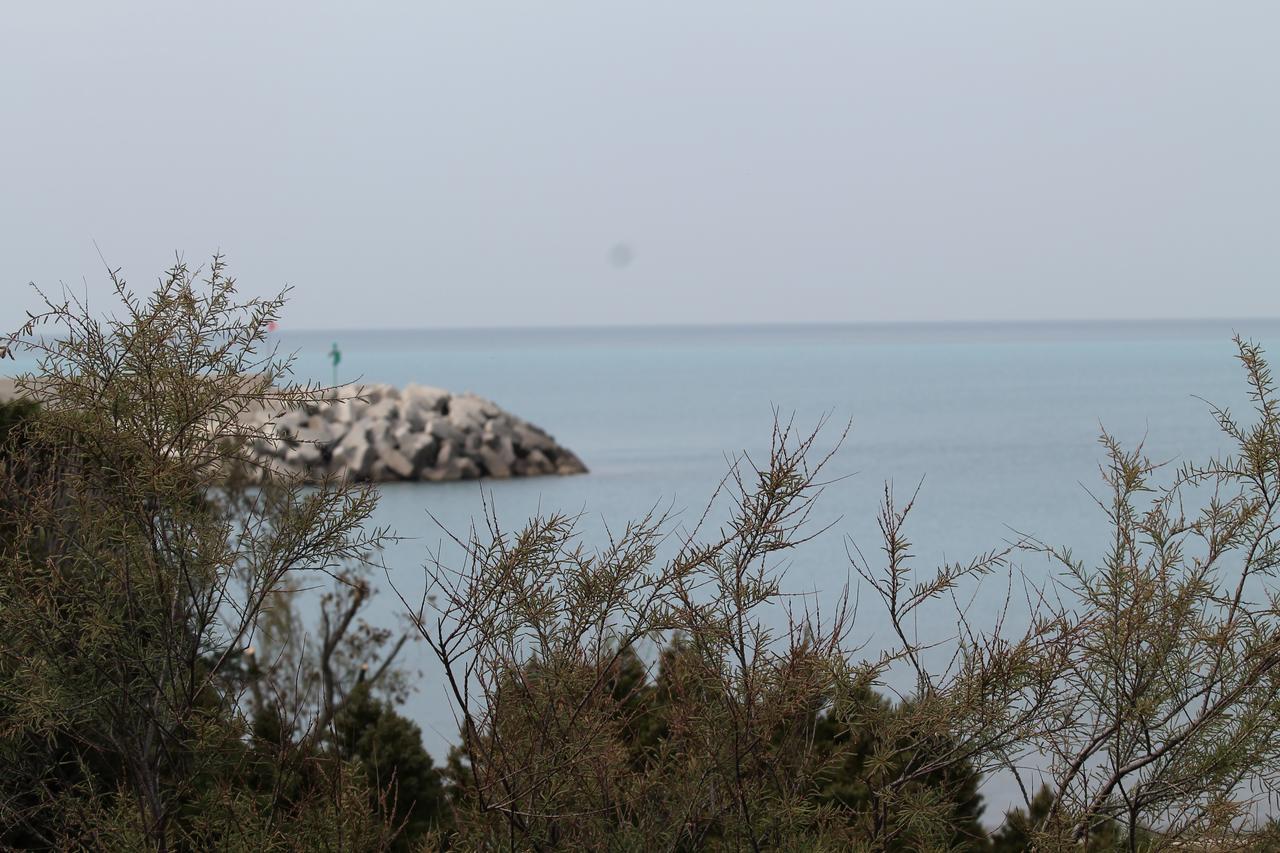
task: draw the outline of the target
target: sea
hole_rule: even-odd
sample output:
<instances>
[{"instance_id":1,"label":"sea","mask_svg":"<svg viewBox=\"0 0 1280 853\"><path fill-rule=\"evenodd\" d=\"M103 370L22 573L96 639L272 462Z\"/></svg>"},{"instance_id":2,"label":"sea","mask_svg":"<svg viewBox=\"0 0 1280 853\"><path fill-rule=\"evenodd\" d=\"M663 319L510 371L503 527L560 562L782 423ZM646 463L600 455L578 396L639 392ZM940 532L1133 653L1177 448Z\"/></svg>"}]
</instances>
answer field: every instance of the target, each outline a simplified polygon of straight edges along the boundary
<instances>
[{"instance_id":1,"label":"sea","mask_svg":"<svg viewBox=\"0 0 1280 853\"><path fill-rule=\"evenodd\" d=\"M400 537L387 548L370 619L391 622L405 609L390 584L412 601L422 593L427 559L458 565L463 555L451 539L483 520L486 505L509 532L536 514L559 511L578 515L581 542L591 548L653 509L672 512L671 530L692 527L734 460L767 460L775 420L791 421L800 432L819 427L818 452L833 448L848 424L848 434L829 461L810 525L819 535L778 562L784 590L828 605L846 590L857 607L850 642L870 657L893 642L883 610L850 564L859 550L873 569L884 566L875 516L888 484L900 500L918 494L906 528L921 577L943 563L961 561L1030 536L1096 562L1106 548L1106 519L1094 498L1103 492L1101 431L1161 462L1197 461L1231 450L1210 409L1222 405L1247 420L1251 403L1232 335L1254 340L1280 357L1280 320L1244 318L1206 321L973 323L292 331L274 333L282 352L293 354L298 379L424 384L477 393L545 429L580 456L591 472L582 476L383 486L375 521ZM420 677L405 710L422 726L426 745L438 761L458 739L456 719L444 693L440 670L420 643L409 647L405 662ZM999 573L924 612L912 627L924 639L944 641L955 634L957 601L973 626L994 625L1014 583ZM1057 569L1040 555L1020 552L1012 569L1016 576L1049 581ZM329 355L335 344L342 355L335 374ZM992 789L988 799L996 804L1010 793Z\"/></svg>"}]
</instances>

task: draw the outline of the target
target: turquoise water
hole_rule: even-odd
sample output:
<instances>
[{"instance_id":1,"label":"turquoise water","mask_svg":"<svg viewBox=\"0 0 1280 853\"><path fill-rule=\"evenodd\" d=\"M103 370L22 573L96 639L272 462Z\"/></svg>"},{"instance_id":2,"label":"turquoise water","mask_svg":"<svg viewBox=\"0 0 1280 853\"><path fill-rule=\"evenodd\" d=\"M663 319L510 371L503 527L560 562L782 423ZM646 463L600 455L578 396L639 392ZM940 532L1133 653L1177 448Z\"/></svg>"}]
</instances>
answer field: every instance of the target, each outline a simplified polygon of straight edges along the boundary
<instances>
[{"instance_id":1,"label":"turquoise water","mask_svg":"<svg viewBox=\"0 0 1280 853\"><path fill-rule=\"evenodd\" d=\"M336 340L344 354L338 380L413 381L480 393L545 428L582 457L592 472L581 477L435 485L398 485L385 488L378 518L406 538L386 553L393 579L410 592L421 590L421 562L446 537L427 516L428 509L450 530L461 531L482 514L482 493L488 495L506 529L540 510L584 511L583 536L588 545L652 507L672 505L691 524L737 452L766 457L775 407L806 427L829 415L828 445L849 418L854 428L831 464L832 482L820 500L813 524L835 523L833 529L788 557L786 587L831 596L855 581L845 553L850 539L876 557L875 512L886 480L902 495L924 480L911 531L921 570L998 546L1023 531L1086 556L1100 554L1104 521L1086 489L1100 487L1098 434L1102 425L1128 444L1144 440L1153 459L1199 458L1226 448L1202 398L1239 408L1249 402L1230 336L1234 330L1280 350L1280 321L1235 321L1183 323L1036 324L296 333L280 336L283 348L297 352L297 375L329 382L328 348ZM428 745L439 756L457 729L440 693L438 672L418 649L423 685L408 709L423 724ZM874 649L887 639L886 624L864 594L853 639ZM1004 599L1004 583L995 578L977 594L971 616L979 622ZM921 637L947 636L955 619L941 608L926 616ZM1022 565L1034 577L1051 569L1030 557ZM396 604L385 594L377 608L390 616Z\"/></svg>"}]
</instances>

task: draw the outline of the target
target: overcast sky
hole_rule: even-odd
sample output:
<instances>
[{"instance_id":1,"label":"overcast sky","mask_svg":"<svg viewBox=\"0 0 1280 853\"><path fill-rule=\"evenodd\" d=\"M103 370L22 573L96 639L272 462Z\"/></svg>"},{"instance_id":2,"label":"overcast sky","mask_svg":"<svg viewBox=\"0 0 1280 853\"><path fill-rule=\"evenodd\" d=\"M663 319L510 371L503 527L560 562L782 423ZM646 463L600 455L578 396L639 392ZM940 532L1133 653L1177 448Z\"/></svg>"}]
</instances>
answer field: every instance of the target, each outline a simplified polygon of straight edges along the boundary
<instances>
[{"instance_id":1,"label":"overcast sky","mask_svg":"<svg viewBox=\"0 0 1280 853\"><path fill-rule=\"evenodd\" d=\"M746 2L739 0L508 3L118 2L9 4L0 23L0 322L10 329L32 303L26 282L101 292L104 275L94 244L137 285L149 284L178 251L194 262L221 248L248 292L296 287L284 321L290 328L1069 318L1280 316L1280 3L1266 2Z\"/></svg>"}]
</instances>

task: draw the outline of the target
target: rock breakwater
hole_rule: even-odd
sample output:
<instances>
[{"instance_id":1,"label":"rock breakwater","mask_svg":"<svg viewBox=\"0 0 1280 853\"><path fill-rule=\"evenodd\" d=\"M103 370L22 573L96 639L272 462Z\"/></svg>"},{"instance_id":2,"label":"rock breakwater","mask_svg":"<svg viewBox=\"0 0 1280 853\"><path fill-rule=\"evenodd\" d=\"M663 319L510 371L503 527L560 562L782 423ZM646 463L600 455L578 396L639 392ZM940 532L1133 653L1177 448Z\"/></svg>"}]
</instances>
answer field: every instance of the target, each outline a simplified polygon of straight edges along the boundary
<instances>
[{"instance_id":1,"label":"rock breakwater","mask_svg":"<svg viewBox=\"0 0 1280 853\"><path fill-rule=\"evenodd\" d=\"M402 389L384 383L337 387L325 398L294 409L258 408L242 417L261 437L253 440L252 453L265 468L313 479L339 475L362 481L446 481L467 479L579 474L588 471L582 461L543 430L507 412L493 402L473 394L454 394L442 389L411 384ZM0 377L0 403L20 397L13 380Z\"/></svg>"},{"instance_id":2,"label":"rock breakwater","mask_svg":"<svg viewBox=\"0 0 1280 853\"><path fill-rule=\"evenodd\" d=\"M258 439L253 450L265 465L308 477L343 476L362 481L435 481L585 473L587 469L576 455L560 445L542 429L508 413L493 402L473 394L453 394L442 389L413 384L401 389L383 383L338 387L330 398L288 411L259 410L247 417L255 425L273 430L277 440Z\"/></svg>"}]
</instances>

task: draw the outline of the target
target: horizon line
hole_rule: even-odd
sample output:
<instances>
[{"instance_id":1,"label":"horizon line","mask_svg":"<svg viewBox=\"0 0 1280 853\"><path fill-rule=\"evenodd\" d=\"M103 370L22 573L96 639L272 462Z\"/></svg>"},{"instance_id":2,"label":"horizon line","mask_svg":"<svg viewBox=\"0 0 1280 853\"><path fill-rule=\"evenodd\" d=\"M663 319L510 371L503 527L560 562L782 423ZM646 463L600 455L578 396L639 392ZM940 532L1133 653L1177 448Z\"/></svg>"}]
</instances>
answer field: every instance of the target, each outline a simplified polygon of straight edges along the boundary
<instances>
[{"instance_id":1,"label":"horizon line","mask_svg":"<svg viewBox=\"0 0 1280 853\"><path fill-rule=\"evenodd\" d=\"M906 328L932 327L1095 326L1255 323L1280 323L1280 315L1243 316L1238 315L1214 317L1073 318L920 320L783 321L709 322L543 324L518 325L514 324L440 326L312 326L290 327L281 324L278 333L301 332L480 332L505 331L521 332L691 330L771 329Z\"/></svg>"}]
</instances>

